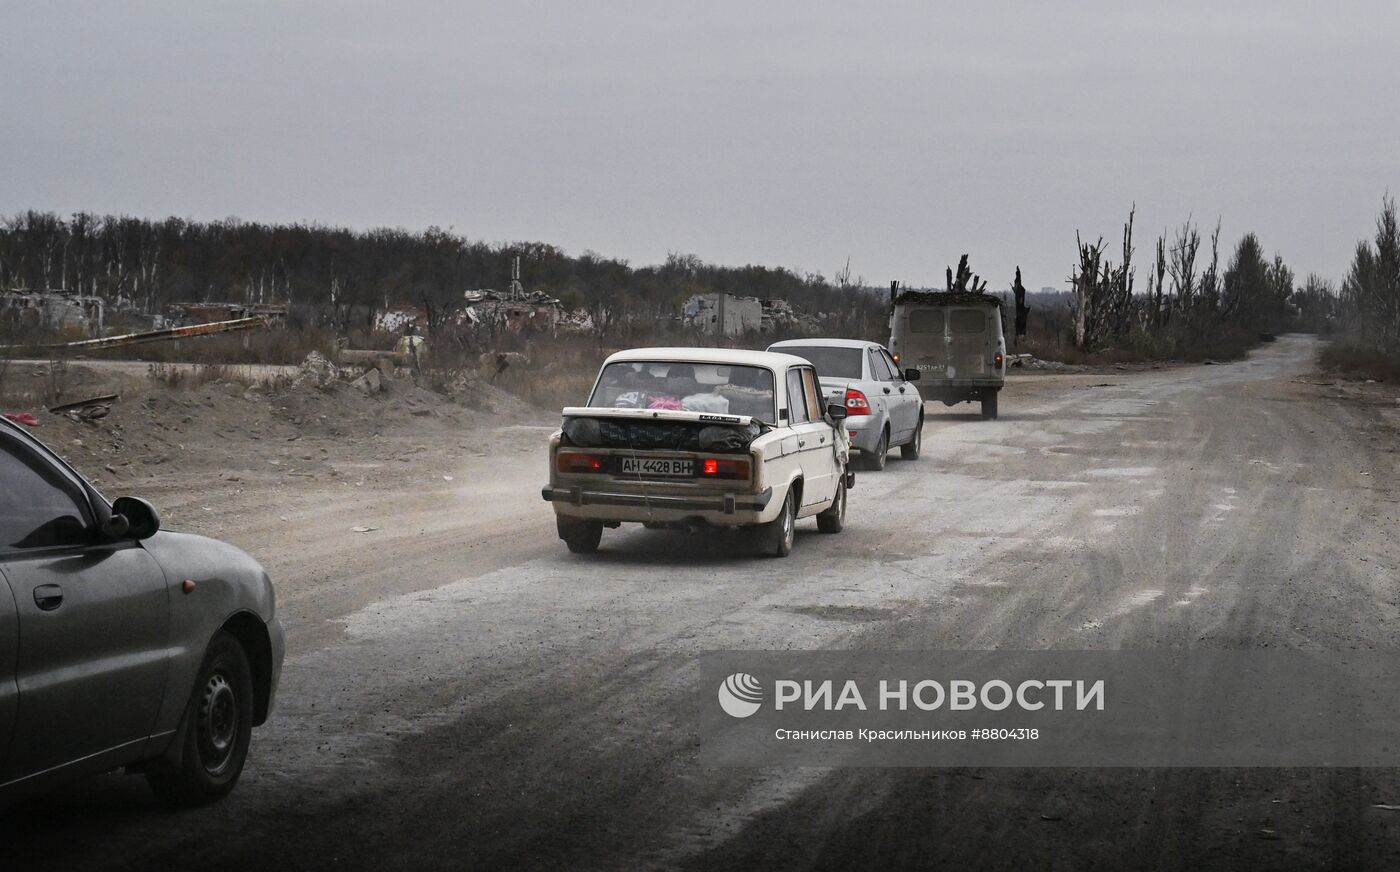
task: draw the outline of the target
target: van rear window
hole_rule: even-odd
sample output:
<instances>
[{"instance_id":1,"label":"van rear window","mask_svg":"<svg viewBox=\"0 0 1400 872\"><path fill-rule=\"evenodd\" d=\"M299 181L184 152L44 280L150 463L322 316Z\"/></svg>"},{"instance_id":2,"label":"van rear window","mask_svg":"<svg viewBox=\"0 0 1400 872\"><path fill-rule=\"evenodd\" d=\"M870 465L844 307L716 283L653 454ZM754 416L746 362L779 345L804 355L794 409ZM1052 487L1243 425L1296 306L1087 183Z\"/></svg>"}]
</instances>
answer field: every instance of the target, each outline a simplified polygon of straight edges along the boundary
<instances>
[{"instance_id":1,"label":"van rear window","mask_svg":"<svg viewBox=\"0 0 1400 872\"><path fill-rule=\"evenodd\" d=\"M952 334L975 334L984 332L986 328L986 318L985 313L979 310L962 309L951 311L948 316Z\"/></svg>"},{"instance_id":2,"label":"van rear window","mask_svg":"<svg viewBox=\"0 0 1400 872\"><path fill-rule=\"evenodd\" d=\"M939 309L914 309L909 312L908 319L910 333L921 334L942 334L944 329L943 311Z\"/></svg>"}]
</instances>

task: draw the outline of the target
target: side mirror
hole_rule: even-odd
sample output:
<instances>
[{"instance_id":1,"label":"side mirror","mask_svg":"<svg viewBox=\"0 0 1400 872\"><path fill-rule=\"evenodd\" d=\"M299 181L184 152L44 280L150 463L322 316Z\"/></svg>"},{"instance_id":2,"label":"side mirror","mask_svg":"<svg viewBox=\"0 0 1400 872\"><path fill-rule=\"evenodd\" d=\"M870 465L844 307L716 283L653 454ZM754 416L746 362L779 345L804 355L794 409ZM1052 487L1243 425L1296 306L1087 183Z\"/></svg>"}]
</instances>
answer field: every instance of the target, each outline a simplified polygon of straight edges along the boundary
<instances>
[{"instance_id":1,"label":"side mirror","mask_svg":"<svg viewBox=\"0 0 1400 872\"><path fill-rule=\"evenodd\" d=\"M921 371L915 368L910 368L905 370L904 371L904 379L907 381L912 382L920 380L921 376Z\"/></svg>"},{"instance_id":2,"label":"side mirror","mask_svg":"<svg viewBox=\"0 0 1400 872\"><path fill-rule=\"evenodd\" d=\"M146 500L132 497L121 497L114 501L112 508L112 517L108 524L107 534L113 538L129 538L137 540L143 540L155 535L160 529L161 524L159 515L155 508ZM118 533L117 527L125 527Z\"/></svg>"},{"instance_id":3,"label":"side mirror","mask_svg":"<svg viewBox=\"0 0 1400 872\"><path fill-rule=\"evenodd\" d=\"M829 403L826 408L827 417L834 421L840 421L848 418L848 411L844 403Z\"/></svg>"}]
</instances>

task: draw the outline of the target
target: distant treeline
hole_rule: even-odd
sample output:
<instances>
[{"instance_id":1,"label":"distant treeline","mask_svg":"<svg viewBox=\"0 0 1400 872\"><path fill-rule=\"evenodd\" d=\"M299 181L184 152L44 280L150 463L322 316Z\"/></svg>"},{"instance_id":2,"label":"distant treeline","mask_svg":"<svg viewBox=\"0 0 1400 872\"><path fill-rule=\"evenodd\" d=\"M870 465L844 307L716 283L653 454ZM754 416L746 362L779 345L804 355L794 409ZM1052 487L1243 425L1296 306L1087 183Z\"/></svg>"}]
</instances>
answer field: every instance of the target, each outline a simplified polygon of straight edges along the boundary
<instances>
[{"instance_id":1,"label":"distant treeline","mask_svg":"<svg viewBox=\"0 0 1400 872\"><path fill-rule=\"evenodd\" d=\"M787 300L805 310L862 318L879 313L883 297L846 280L829 281L820 275L767 266L724 267L706 263L692 255L671 254L663 265L636 267L589 251L573 257L553 245L531 242L495 244L473 241L434 226L422 232L383 228L360 231L314 224L267 224L229 219L210 223L173 218L158 220L77 213L65 218L53 213L29 211L0 220L0 288L62 289L119 301L147 312L159 312L167 303L209 301L282 302L330 313L371 310L389 303L414 303L439 309L461 300L463 290L509 287L513 261L519 257L524 289L557 296L569 307L608 312L608 320L673 315L691 294L718 292Z\"/></svg>"}]
</instances>

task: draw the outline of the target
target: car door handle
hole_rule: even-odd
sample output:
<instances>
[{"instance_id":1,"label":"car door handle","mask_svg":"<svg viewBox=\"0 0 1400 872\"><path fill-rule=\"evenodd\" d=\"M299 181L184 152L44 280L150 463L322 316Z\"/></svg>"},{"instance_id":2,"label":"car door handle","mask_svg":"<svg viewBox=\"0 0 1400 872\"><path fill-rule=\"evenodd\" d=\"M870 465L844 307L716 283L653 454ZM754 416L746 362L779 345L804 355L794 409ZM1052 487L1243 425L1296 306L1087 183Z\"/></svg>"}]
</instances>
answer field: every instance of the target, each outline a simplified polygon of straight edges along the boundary
<instances>
[{"instance_id":1,"label":"car door handle","mask_svg":"<svg viewBox=\"0 0 1400 872\"><path fill-rule=\"evenodd\" d=\"M799 440L798 443L799 447L805 447L807 441L803 440Z\"/></svg>"},{"instance_id":2,"label":"car door handle","mask_svg":"<svg viewBox=\"0 0 1400 872\"><path fill-rule=\"evenodd\" d=\"M906 390L904 386L899 387L899 393L903 394L907 391Z\"/></svg>"},{"instance_id":3,"label":"car door handle","mask_svg":"<svg viewBox=\"0 0 1400 872\"><path fill-rule=\"evenodd\" d=\"M889 394L891 393L891 389L888 387L884 387L884 393L888 395Z\"/></svg>"},{"instance_id":4,"label":"car door handle","mask_svg":"<svg viewBox=\"0 0 1400 872\"><path fill-rule=\"evenodd\" d=\"M63 603L63 593L60 586L51 584L36 586L33 592L35 603L40 610L49 611L57 609Z\"/></svg>"}]
</instances>

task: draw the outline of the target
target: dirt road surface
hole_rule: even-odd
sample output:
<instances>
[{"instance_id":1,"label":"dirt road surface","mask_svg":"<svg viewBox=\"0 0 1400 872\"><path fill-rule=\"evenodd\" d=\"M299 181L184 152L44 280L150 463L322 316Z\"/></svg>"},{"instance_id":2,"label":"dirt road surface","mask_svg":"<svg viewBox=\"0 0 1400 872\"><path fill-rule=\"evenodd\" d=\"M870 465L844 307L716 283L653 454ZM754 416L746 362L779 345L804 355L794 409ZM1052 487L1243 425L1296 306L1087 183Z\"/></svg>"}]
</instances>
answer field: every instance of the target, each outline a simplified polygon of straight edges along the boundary
<instances>
[{"instance_id":1,"label":"dirt road surface","mask_svg":"<svg viewBox=\"0 0 1400 872\"><path fill-rule=\"evenodd\" d=\"M865 868L1398 867L1400 813L1371 806L1400 803L1400 774L1386 770L975 770L703 769L696 764L697 653L708 649L1147 648L1160 646L1396 649L1400 621L1395 398L1340 390L1312 376L1315 340L1289 336L1238 363L1125 374L1024 377L1008 385L999 422L930 405L922 459L859 475L845 533L824 537L805 521L789 560L753 558L740 538L630 529L607 532L599 555L571 556L555 538L551 513L539 497L546 426L521 426L375 463L364 487L311 480L271 497L254 486L202 495L175 481L158 481L156 499L189 527L233 540L263 560L277 581L290 648L275 720L255 733L251 762L235 795L212 809L161 812L138 777L107 775L27 801L0 820L3 869Z\"/></svg>"}]
</instances>

